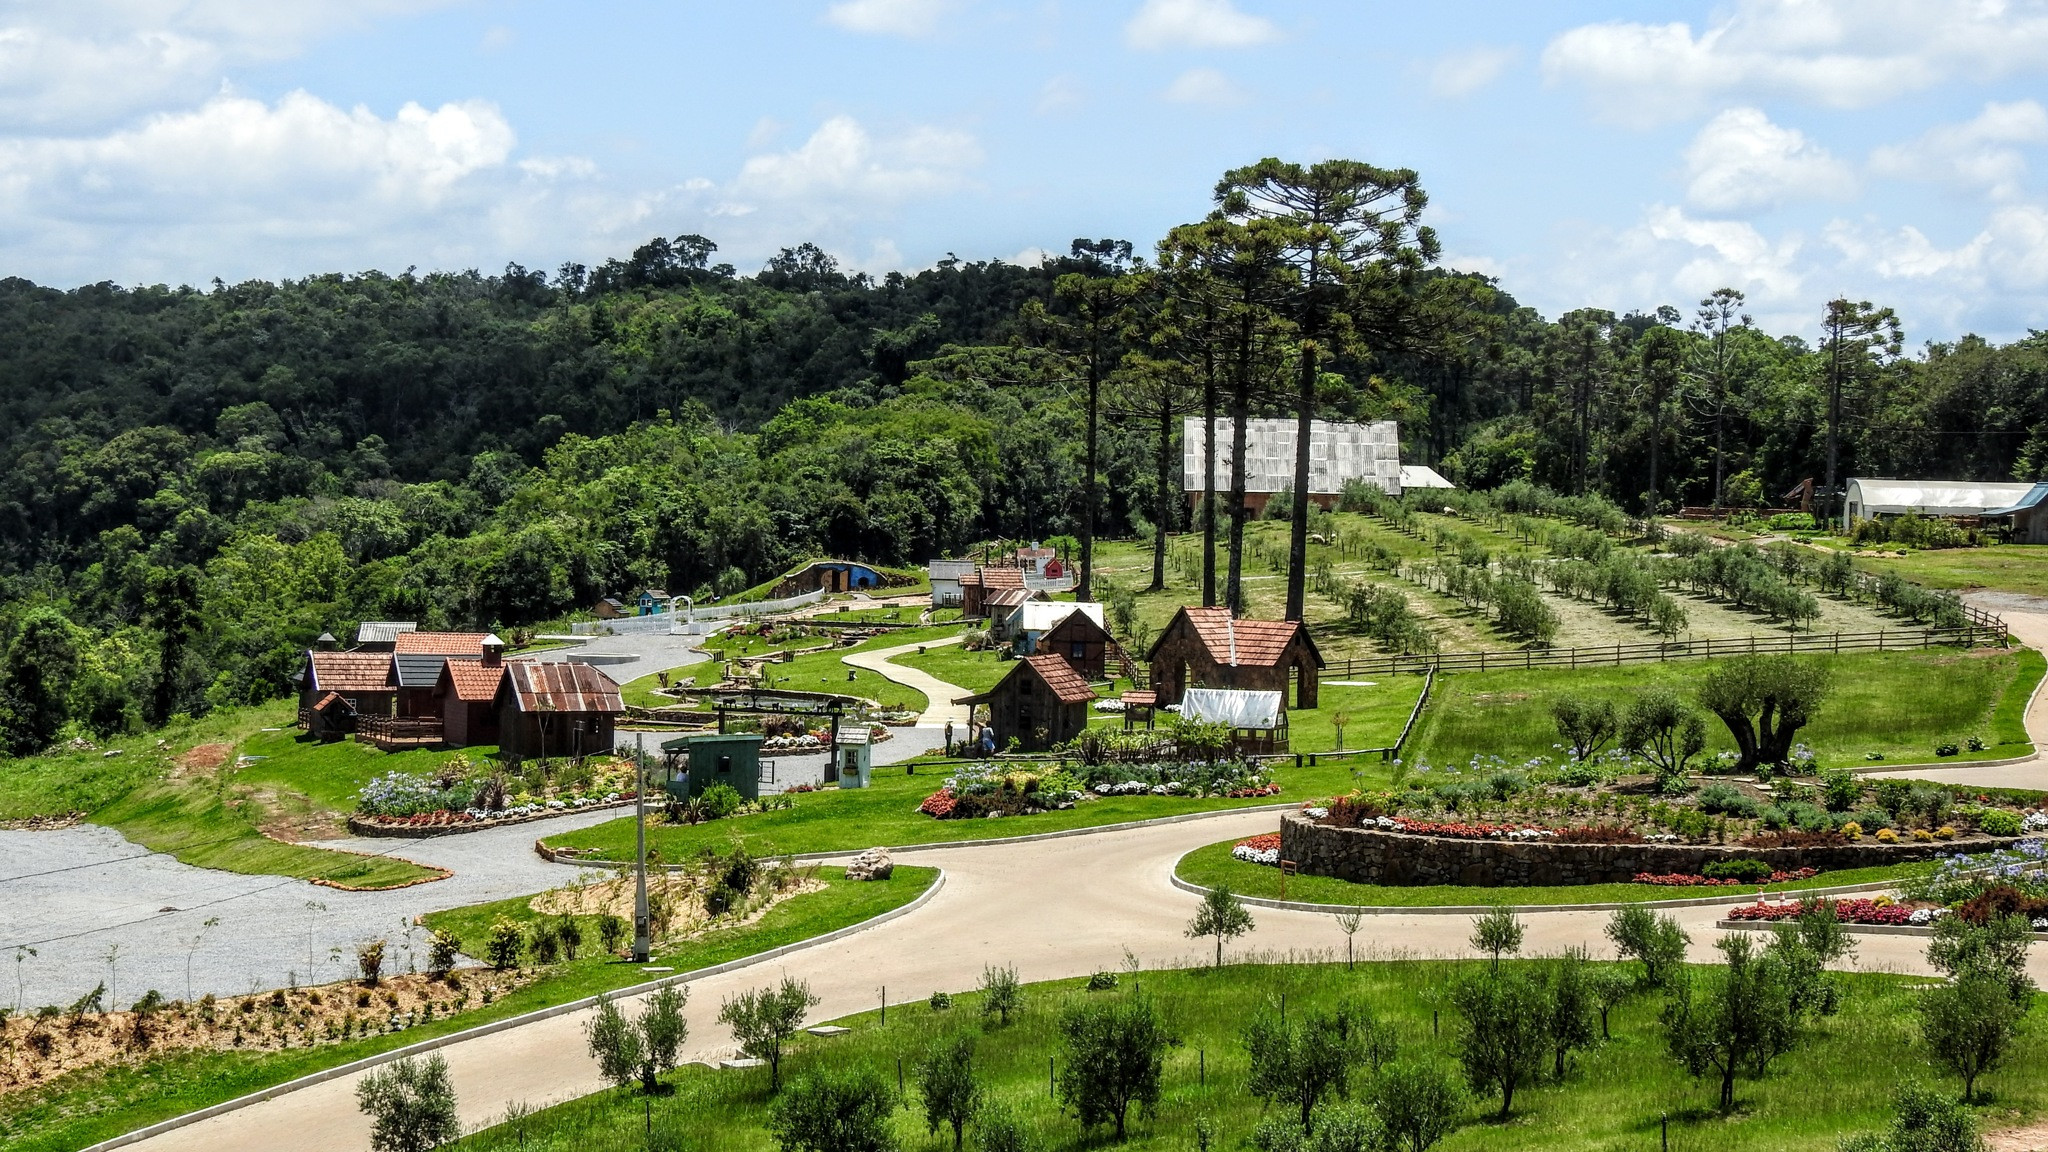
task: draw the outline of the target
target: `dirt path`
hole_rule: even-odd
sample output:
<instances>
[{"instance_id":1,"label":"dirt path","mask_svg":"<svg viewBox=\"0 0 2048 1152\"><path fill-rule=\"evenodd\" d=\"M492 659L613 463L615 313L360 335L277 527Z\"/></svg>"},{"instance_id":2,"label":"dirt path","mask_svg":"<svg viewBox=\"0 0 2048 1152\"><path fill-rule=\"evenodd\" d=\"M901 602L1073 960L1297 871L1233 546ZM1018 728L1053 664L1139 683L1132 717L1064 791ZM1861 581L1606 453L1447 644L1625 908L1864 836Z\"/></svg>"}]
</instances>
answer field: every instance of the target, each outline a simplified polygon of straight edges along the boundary
<instances>
[{"instance_id":1,"label":"dirt path","mask_svg":"<svg viewBox=\"0 0 2048 1152\"><path fill-rule=\"evenodd\" d=\"M917 721L920 727L956 725L963 740L970 720L970 706L953 704L954 699L971 694L967 689L942 681L921 670L893 663L893 657L939 646L961 643L965 636L954 637L852 653L841 657L843 663L875 672L892 681L920 691L927 697L928 706Z\"/></svg>"}]
</instances>

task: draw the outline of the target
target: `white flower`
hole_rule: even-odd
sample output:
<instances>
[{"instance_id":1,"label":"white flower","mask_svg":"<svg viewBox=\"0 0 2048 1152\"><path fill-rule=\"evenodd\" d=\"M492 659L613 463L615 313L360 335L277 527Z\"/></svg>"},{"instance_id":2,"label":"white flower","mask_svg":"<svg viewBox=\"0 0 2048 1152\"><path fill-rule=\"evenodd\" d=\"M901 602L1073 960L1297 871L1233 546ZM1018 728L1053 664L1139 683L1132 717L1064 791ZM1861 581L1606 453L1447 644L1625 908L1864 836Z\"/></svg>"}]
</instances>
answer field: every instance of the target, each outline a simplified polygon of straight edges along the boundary
<instances>
[{"instance_id":1,"label":"white flower","mask_svg":"<svg viewBox=\"0 0 2048 1152\"><path fill-rule=\"evenodd\" d=\"M1329 814L1328 808L1323 807L1312 807L1304 809L1303 814L1310 819L1317 820L1325 819Z\"/></svg>"}]
</instances>

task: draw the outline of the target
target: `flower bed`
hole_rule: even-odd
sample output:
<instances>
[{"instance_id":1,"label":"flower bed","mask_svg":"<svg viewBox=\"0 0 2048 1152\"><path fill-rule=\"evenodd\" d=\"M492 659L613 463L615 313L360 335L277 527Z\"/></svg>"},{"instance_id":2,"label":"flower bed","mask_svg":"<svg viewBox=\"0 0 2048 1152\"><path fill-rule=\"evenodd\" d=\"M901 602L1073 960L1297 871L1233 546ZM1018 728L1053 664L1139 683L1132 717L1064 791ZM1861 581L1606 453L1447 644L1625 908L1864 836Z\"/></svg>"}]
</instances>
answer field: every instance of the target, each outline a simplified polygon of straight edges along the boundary
<instances>
[{"instance_id":1,"label":"flower bed","mask_svg":"<svg viewBox=\"0 0 2048 1152\"><path fill-rule=\"evenodd\" d=\"M1940 916L1940 910L1916 909L1884 897L1773 903L1762 902L1730 909L1727 918L1731 920L1769 923L1791 921L1810 908L1817 907L1829 910L1839 922L1846 924L1873 925L1908 925L1929 923Z\"/></svg>"},{"instance_id":2,"label":"flower bed","mask_svg":"<svg viewBox=\"0 0 2048 1152\"><path fill-rule=\"evenodd\" d=\"M1231 853L1234 858L1245 862L1270 866L1277 866L1280 860L1281 838L1278 833L1269 833L1247 838L1234 845Z\"/></svg>"},{"instance_id":3,"label":"flower bed","mask_svg":"<svg viewBox=\"0 0 2048 1152\"><path fill-rule=\"evenodd\" d=\"M1754 883L1783 883L1809 879L1819 874L1819 869L1804 867L1791 871L1771 871L1767 881L1752 881L1730 878L1718 879L1699 874L1672 873L1668 874L1637 873L1633 879L1634 883L1662 886L1681 887L1727 887L1744 886Z\"/></svg>"}]
</instances>

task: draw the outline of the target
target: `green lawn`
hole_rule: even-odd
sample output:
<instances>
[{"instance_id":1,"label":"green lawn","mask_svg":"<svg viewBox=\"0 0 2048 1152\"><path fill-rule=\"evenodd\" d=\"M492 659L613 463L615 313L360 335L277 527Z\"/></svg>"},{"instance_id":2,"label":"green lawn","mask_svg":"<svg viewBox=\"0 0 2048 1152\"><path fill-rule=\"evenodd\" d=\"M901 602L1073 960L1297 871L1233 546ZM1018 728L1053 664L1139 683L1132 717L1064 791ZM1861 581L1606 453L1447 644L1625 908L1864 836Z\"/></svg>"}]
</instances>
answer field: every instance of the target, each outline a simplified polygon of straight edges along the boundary
<instances>
[{"instance_id":1,"label":"green lawn","mask_svg":"<svg viewBox=\"0 0 2048 1152\"><path fill-rule=\"evenodd\" d=\"M1198 812L1324 797L1361 785L1384 787L1390 782L1384 767L1376 761L1276 770L1284 791L1277 797L1246 800L1181 798L1164 796L1120 796L1084 801L1072 809L998 820L937 820L916 812L919 803L943 784L946 768L930 763L910 765L915 775L895 766L875 771L871 788L856 790L829 789L795 796L795 807L695 825L652 825L648 841L668 859L680 859L708 848L725 849L738 838L756 855L798 854L1027 835ZM583 830L544 838L549 846L597 849L602 859L625 860L631 857L634 833L631 819L621 819Z\"/></svg>"},{"instance_id":2,"label":"green lawn","mask_svg":"<svg viewBox=\"0 0 2048 1152\"><path fill-rule=\"evenodd\" d=\"M1205 846L1182 857L1175 870L1181 879L1208 887L1224 886L1241 895L1352 907L1407 907L1462 906L1495 903L1518 905L1592 904L1686 899L1695 897L1752 893L1754 888L1685 888L1629 883L1538 887L1476 888L1456 885L1398 886L1359 884L1331 877L1302 875L1286 878L1284 896L1278 868L1239 861L1230 855L1235 840ZM1933 870L1932 861L1830 872L1809 880L1768 885L1773 892L1858 884L1904 878Z\"/></svg>"},{"instance_id":3,"label":"green lawn","mask_svg":"<svg viewBox=\"0 0 2048 1152\"><path fill-rule=\"evenodd\" d=\"M1874 572L1891 572L1931 588L1960 590L1986 588L2048 597L2048 546L2003 545L1986 547L1912 551L1901 557L1857 556L1857 567Z\"/></svg>"},{"instance_id":4,"label":"green lawn","mask_svg":"<svg viewBox=\"0 0 2048 1152\"><path fill-rule=\"evenodd\" d=\"M875 700L886 708L922 711L929 705L923 693L865 669L853 669L840 659L847 654L947 638L959 634L958 626L935 626L922 628L899 629L850 647L803 654L787 663L769 664L764 670L764 687L849 694Z\"/></svg>"},{"instance_id":5,"label":"green lawn","mask_svg":"<svg viewBox=\"0 0 2048 1152\"><path fill-rule=\"evenodd\" d=\"M1936 744L1981 735L1990 747L1954 760L2002 758L2026 754L2031 747L2019 721L2022 704L2042 675L2045 660L2035 651L1978 650L1812 656L1834 666L1834 689L1815 720L1799 737L1814 748L1823 766L1862 766L1869 751L1899 762L1933 761ZM1561 695L1604 696L1624 705L1632 692L1657 684L1690 695L1709 662L1688 660L1597 669L1459 673L1440 676L1408 756L1439 766L1462 765L1475 755L1499 755L1513 762L1535 755L1554 755L1558 737L1548 707ZM1708 754L1734 747L1724 726L1710 718Z\"/></svg>"},{"instance_id":6,"label":"green lawn","mask_svg":"<svg viewBox=\"0 0 2048 1152\"><path fill-rule=\"evenodd\" d=\"M927 604L905 604L882 607L858 608L843 604L836 610L818 615L816 619L823 623L870 623L919 624ZM950 619L958 620L960 615L958 609L948 609L952 614ZM884 590L887 595L900 595L894 589Z\"/></svg>"},{"instance_id":7,"label":"green lawn","mask_svg":"<svg viewBox=\"0 0 2048 1152\"><path fill-rule=\"evenodd\" d=\"M487 1006L384 1036L274 1052L185 1052L66 1078L41 1088L0 1097L0 1144L13 1152L66 1152L178 1115L400 1046L649 979L639 966L586 956L578 962L559 964L541 979ZM852 882L830 876L827 890L798 897L777 906L751 926L710 933L656 956L656 962L682 971L719 964L852 925L909 902L930 886L937 870L899 866L888 881ZM501 910L524 915L526 901L519 900L429 915L428 925L449 928L470 939Z\"/></svg>"},{"instance_id":8,"label":"green lawn","mask_svg":"<svg viewBox=\"0 0 2048 1152\"><path fill-rule=\"evenodd\" d=\"M1116 1147L1141 1152L1193 1151L1198 1118L1213 1125L1217 1150L1244 1149L1257 1121L1286 1111L1249 1095L1249 1062L1241 1038L1247 1021L1284 1001L1289 1014L1328 1011L1346 1003L1365 1005L1393 1026L1405 1057L1455 1068L1456 1016L1443 999L1449 983L1484 971L1478 962L1390 961L1346 967L1300 965L1125 973L1118 991L1089 993L1079 979L1031 985L1023 1014L1004 1029L983 1023L974 994L955 994L952 1008L939 1012L921 1003L894 1007L883 1026L872 1012L841 1020L854 1031L836 1038L799 1037L784 1062L785 1077L866 1067L894 1086L898 1059L909 1072L936 1041L964 1032L976 1036L976 1072L988 1095L1017 1116L1039 1152ZM1896 1088L1912 1079L1953 1085L1932 1068L1916 1041L1908 979L1860 972L1845 976L1842 1011L1820 1023L1761 1080L1738 1079L1738 1109L1725 1119L1715 1108L1718 1081L1693 1079L1668 1057L1658 1018L1662 997L1642 994L1612 1013L1612 1039L1576 1057L1568 1077L1518 1091L1510 1121L1496 1122L1497 1100L1472 1099L1459 1129L1435 1147L1442 1152L1649 1152L1660 1147L1662 1118L1669 1117L1669 1148L1681 1152L1830 1152L1843 1135L1888 1127ZM693 1066L671 1075L674 1093L652 1099L621 1092L600 1093L470 1136L455 1147L475 1152L639 1152L766 1152L776 1146L765 1129L770 1101L766 1071L715 1071ZM1161 1100L1152 1113L1133 1116L1128 1140L1114 1146L1103 1131L1089 1136L1048 1097L1048 1059L1059 1060L1059 1014L1068 1005L1126 995L1144 995L1156 1004L1173 1040L1164 1057ZM2019 1042L2006 1067L1985 1080L1995 1104L1982 1110L1987 1129L2036 1114L2048 1103L2048 1033L2036 1021ZM911 1095L892 1118L899 1147L908 1152L951 1150L951 1133L928 1134L911 1080Z\"/></svg>"},{"instance_id":9,"label":"green lawn","mask_svg":"<svg viewBox=\"0 0 2048 1152\"><path fill-rule=\"evenodd\" d=\"M282 842L262 835L258 827L265 814L257 802L218 796L207 789L151 782L92 813L92 822L111 826L134 844L172 855L185 864L243 874L266 874L305 879L321 878L363 888L389 887L440 874L406 861L380 856L365 856ZM400 852L407 841L393 841L389 851Z\"/></svg>"},{"instance_id":10,"label":"green lawn","mask_svg":"<svg viewBox=\"0 0 2048 1152\"><path fill-rule=\"evenodd\" d=\"M894 658L894 662L918 669L972 693L987 692L1017 664L1015 658L1002 659L995 648L971 651L958 644L932 648L923 654L911 653Z\"/></svg>"}]
</instances>

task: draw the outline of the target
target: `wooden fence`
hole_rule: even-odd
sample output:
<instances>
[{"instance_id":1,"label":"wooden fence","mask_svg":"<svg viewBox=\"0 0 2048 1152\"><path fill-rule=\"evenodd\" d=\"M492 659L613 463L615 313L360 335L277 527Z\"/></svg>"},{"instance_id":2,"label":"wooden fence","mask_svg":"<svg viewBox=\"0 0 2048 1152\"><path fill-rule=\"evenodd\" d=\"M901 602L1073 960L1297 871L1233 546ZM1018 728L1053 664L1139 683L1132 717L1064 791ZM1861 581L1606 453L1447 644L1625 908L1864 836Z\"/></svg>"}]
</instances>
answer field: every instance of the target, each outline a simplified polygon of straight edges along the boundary
<instances>
[{"instance_id":1,"label":"wooden fence","mask_svg":"<svg viewBox=\"0 0 2048 1152\"><path fill-rule=\"evenodd\" d=\"M1760 636L1549 649L1456 652L1352 658L1328 664L1320 671L1320 678L1347 678L1365 675L1431 674L1440 672L1597 667L1635 663L1743 655L1899 651L1941 647L2006 646L2009 637L2002 621L1990 616L1993 626L1975 622L1960 627L1889 630L1855 633L1788 633L1782 636Z\"/></svg>"}]
</instances>

